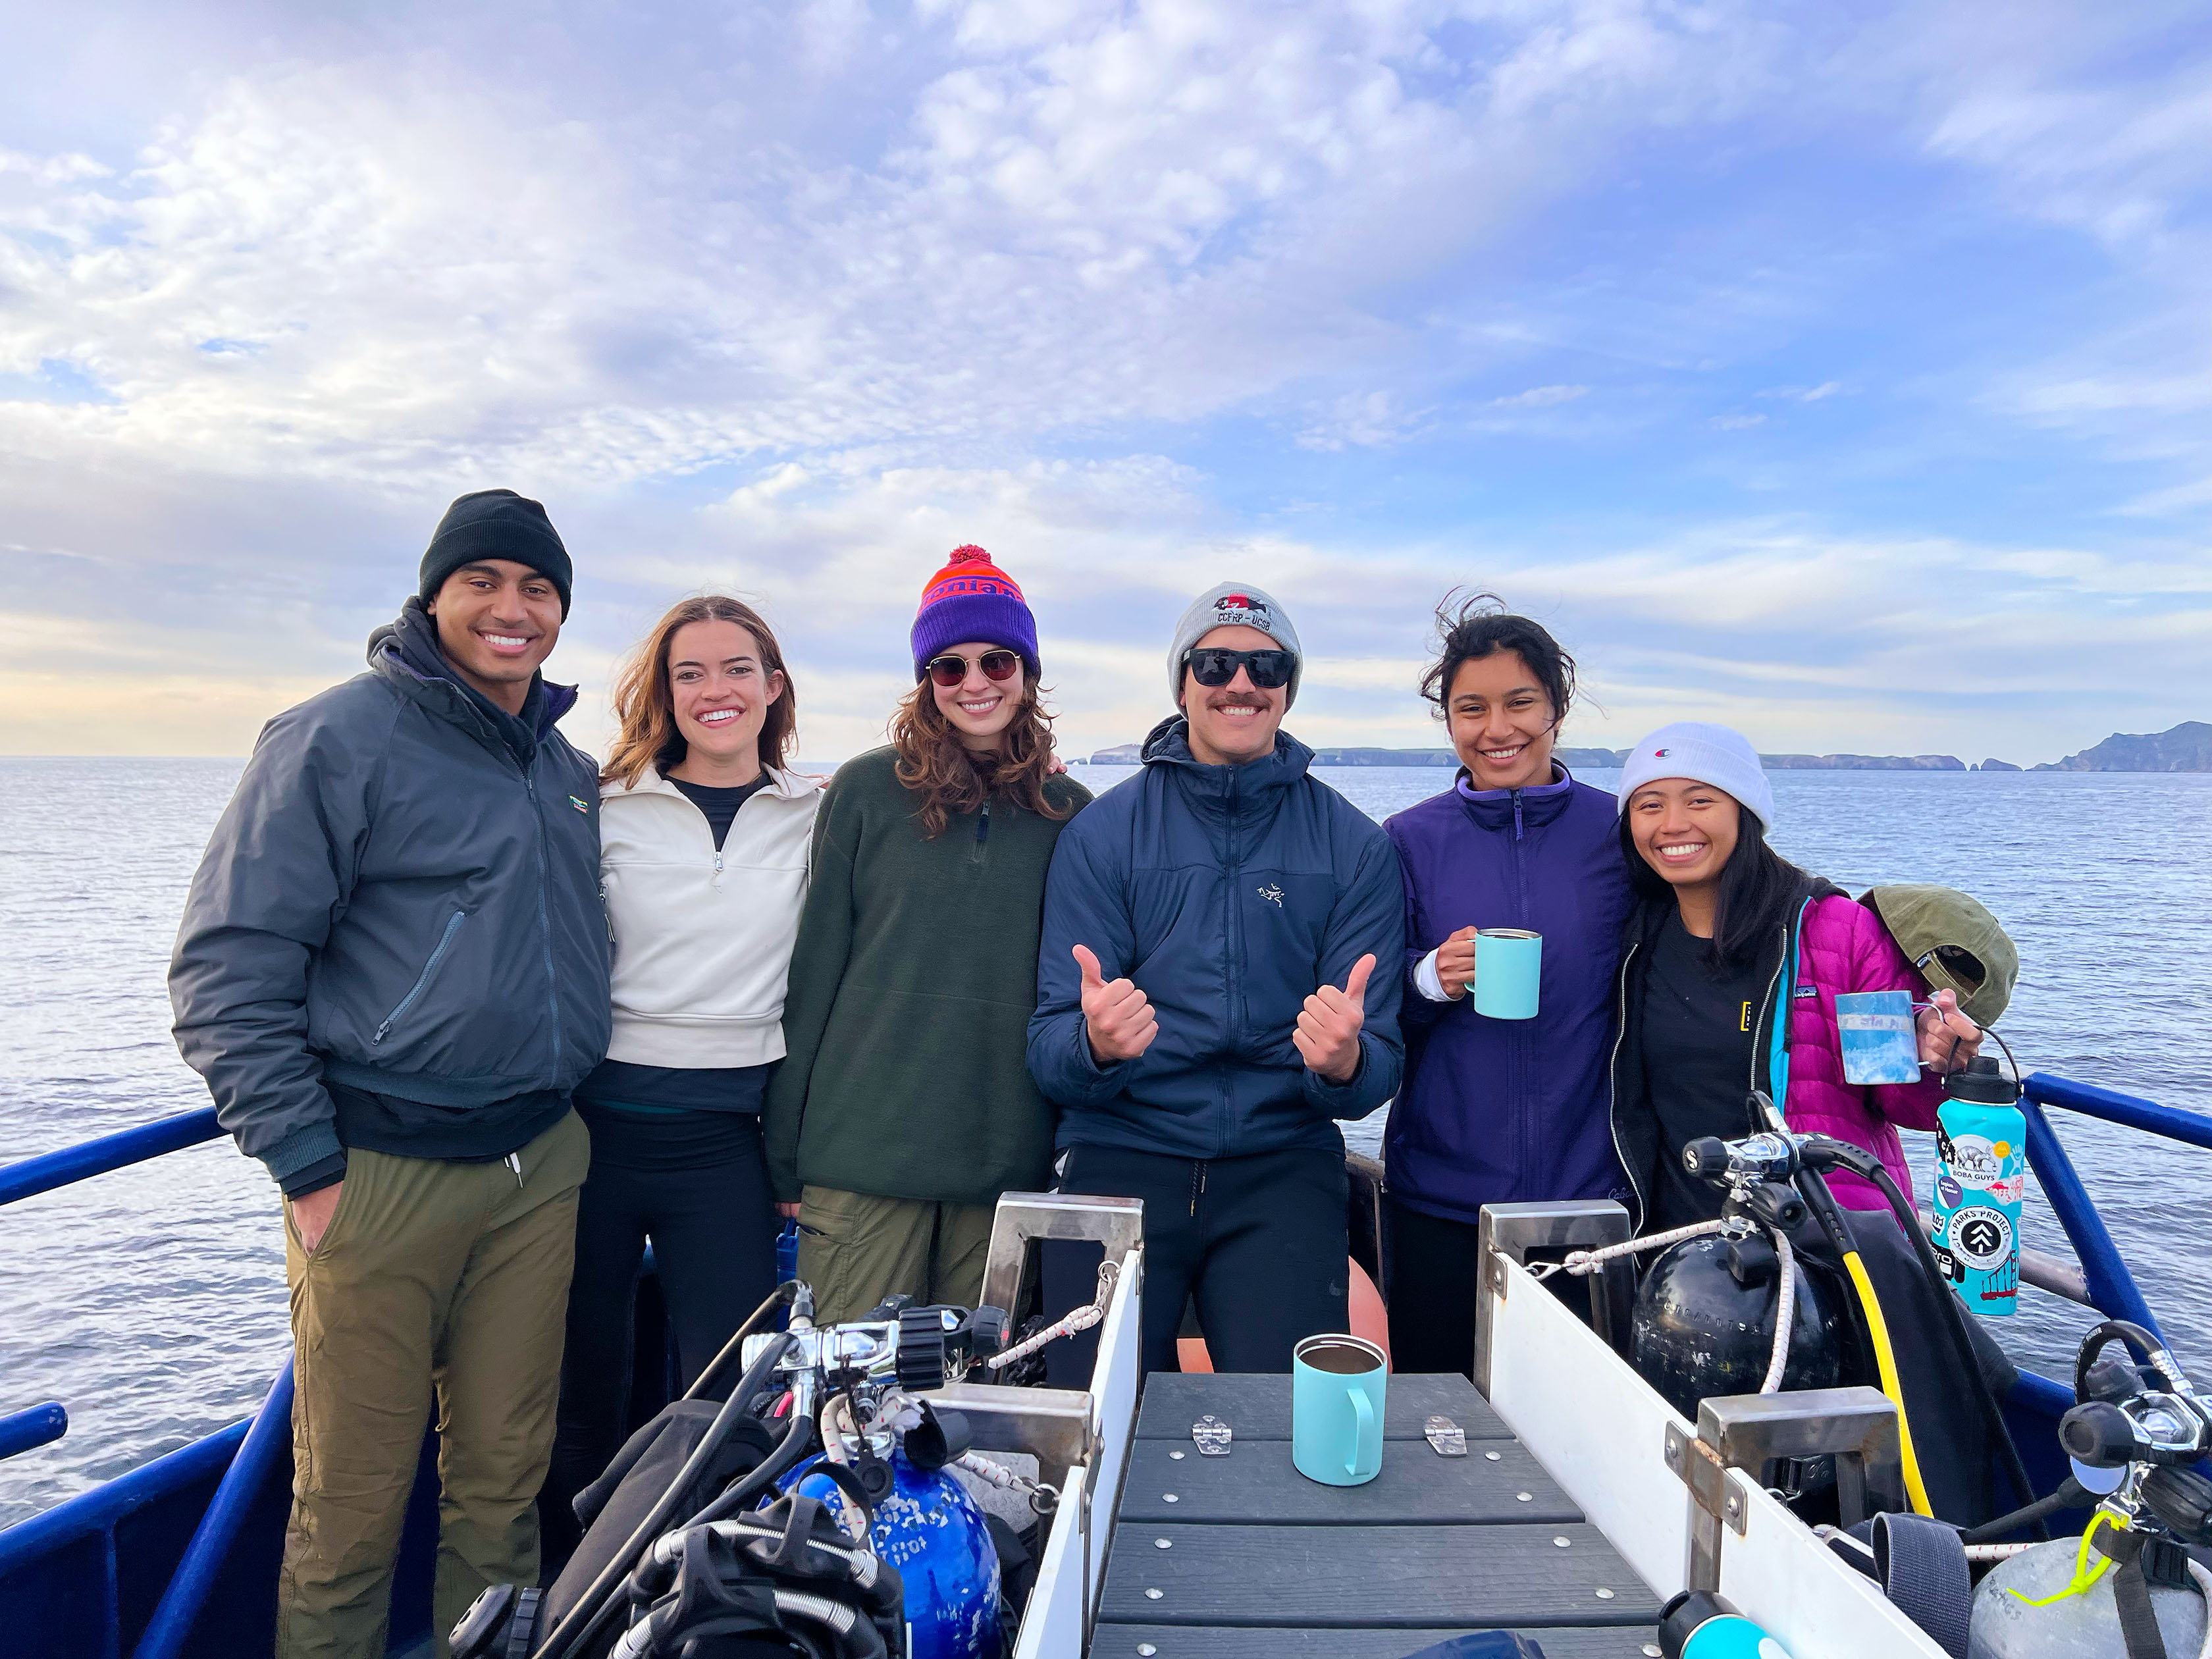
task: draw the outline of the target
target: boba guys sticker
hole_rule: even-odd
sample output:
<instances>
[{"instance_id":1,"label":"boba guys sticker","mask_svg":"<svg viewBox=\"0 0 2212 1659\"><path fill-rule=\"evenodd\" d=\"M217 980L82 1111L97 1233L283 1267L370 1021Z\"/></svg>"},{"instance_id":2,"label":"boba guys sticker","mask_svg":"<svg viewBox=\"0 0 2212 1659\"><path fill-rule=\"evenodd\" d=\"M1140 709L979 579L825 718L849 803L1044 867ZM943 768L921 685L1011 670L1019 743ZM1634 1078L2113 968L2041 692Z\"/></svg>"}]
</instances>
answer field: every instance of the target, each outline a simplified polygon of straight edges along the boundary
<instances>
[{"instance_id":1,"label":"boba guys sticker","mask_svg":"<svg viewBox=\"0 0 2212 1659\"><path fill-rule=\"evenodd\" d=\"M1987 1191L2002 1177L2008 1145L2000 1151L1998 1144L1978 1134L1951 1137L1946 1158L1949 1173L1964 1188L1978 1191Z\"/></svg>"},{"instance_id":2,"label":"boba guys sticker","mask_svg":"<svg viewBox=\"0 0 2212 1659\"><path fill-rule=\"evenodd\" d=\"M1960 1210L1949 1218L1949 1247L1969 1267L1986 1273L2008 1259L2013 1247L2013 1225L2002 1211L1984 1206L1975 1206Z\"/></svg>"}]
</instances>

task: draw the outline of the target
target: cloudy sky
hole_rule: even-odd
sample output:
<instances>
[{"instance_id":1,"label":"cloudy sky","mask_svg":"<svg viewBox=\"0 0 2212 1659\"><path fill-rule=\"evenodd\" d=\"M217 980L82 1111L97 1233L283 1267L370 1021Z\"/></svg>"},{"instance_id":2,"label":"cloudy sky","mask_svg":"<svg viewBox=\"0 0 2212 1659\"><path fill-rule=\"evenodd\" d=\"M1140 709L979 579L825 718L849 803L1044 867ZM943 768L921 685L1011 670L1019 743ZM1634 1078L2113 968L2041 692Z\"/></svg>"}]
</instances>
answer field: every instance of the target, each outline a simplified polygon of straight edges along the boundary
<instances>
[{"instance_id":1,"label":"cloudy sky","mask_svg":"<svg viewBox=\"0 0 2212 1659\"><path fill-rule=\"evenodd\" d=\"M0 78L0 752L242 753L269 713L356 669L451 495L500 483L544 500L577 558L577 608L551 671L587 687L574 734L598 740L610 665L675 594L713 585L763 601L798 665L807 756L832 761L880 739L920 585L957 542L987 544L1030 594L1072 750L1133 739L1165 709L1164 638L1189 594L1223 577L1270 587L1298 620L1311 659L1292 729L1311 742L1437 743L1414 691L1431 607L1455 584L1490 587L1553 626L1596 694L1567 740L1621 745L1668 716L1730 720L1768 749L1954 753L2031 762L2212 712L2212 28L2198 4L1392 0L1292 7L1207 0L818 0L781 5L131 4L60 9L7 0Z\"/></svg>"}]
</instances>

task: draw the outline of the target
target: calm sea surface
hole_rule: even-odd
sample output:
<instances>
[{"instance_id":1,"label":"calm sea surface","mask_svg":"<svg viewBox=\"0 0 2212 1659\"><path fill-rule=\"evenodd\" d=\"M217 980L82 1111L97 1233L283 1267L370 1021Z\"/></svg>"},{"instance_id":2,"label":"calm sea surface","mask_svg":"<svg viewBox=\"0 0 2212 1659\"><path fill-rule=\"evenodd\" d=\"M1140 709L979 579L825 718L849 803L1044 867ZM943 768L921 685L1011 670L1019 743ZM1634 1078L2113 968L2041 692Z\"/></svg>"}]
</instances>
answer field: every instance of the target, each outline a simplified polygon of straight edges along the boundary
<instances>
[{"instance_id":1,"label":"calm sea surface","mask_svg":"<svg viewBox=\"0 0 2212 1659\"><path fill-rule=\"evenodd\" d=\"M1854 892L1880 881L1930 880L1972 890L1998 914L2021 947L2025 979L2002 1026L2026 1065L2212 1113L2212 1048L2203 992L2212 967L2212 775L1778 773L1781 849ZM0 1464L0 1524L16 1520L249 1413L280 1367L287 1347L283 1254L275 1190L258 1168L219 1141L0 1211L0 1412L60 1399L71 1414L64 1440ZM239 770L235 761L0 759L0 1160L10 1160L205 1104L205 1092L172 1046L163 974L186 884ZM2061 1115L2058 1128L2187 1364L2212 1364L2212 1156ZM2060 1366L2088 1321L2082 1311L2032 1291L2004 1338L2018 1355L2047 1370ZM1377 818L1441 790L1443 770L1344 769L1321 775ZM2028 1243L2064 1253L2067 1245L2030 1187ZM1095 789L1119 781L1129 769L1079 768ZM1920 1186L1932 1154L1923 1136L1909 1138ZM1352 1134L1371 1149L1381 1114Z\"/></svg>"}]
</instances>

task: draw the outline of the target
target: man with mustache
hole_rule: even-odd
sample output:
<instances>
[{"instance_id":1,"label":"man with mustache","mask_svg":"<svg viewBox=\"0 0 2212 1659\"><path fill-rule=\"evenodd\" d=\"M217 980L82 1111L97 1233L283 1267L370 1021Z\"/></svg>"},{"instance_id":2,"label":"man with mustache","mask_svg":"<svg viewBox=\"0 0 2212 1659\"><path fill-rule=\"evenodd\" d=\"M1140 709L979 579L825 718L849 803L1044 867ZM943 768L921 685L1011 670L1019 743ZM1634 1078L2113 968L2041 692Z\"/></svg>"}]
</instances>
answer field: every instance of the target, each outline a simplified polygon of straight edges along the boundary
<instances>
[{"instance_id":1,"label":"man with mustache","mask_svg":"<svg viewBox=\"0 0 2212 1659\"><path fill-rule=\"evenodd\" d=\"M1308 772L1312 751L1279 729L1297 690L1301 660L1297 634L1279 604L1251 584L1225 583L1200 597L1180 620L1168 659L1170 692L1181 710L1147 737L1140 776L1101 796L1060 838L1048 881L1030 1071L1062 1110L1063 1191L1138 1197L1146 1202L1145 1369L1176 1370L1176 1340L1187 1298L1194 1298L1215 1369L1285 1372L1303 1336L1347 1328L1347 1242L1341 1120L1364 1118L1395 1093L1404 1056L1398 1026L1404 905L1398 857L1381 828ZM1047 1260L1048 1304L1088 1301L1081 1273L1060 1250Z\"/></svg>"}]
</instances>

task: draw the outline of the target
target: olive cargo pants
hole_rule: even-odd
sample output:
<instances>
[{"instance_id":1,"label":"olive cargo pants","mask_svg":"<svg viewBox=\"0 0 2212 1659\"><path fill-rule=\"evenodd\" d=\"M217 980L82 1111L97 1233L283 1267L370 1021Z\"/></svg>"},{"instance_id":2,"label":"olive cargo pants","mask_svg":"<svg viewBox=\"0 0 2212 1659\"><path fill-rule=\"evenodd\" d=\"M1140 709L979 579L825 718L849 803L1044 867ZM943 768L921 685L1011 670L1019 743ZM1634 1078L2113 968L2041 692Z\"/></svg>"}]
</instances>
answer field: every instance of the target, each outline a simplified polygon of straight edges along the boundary
<instances>
[{"instance_id":1,"label":"olive cargo pants","mask_svg":"<svg viewBox=\"0 0 2212 1659\"><path fill-rule=\"evenodd\" d=\"M441 1522L433 1617L436 1655L445 1659L447 1631L488 1583L536 1583L539 1554L535 1502L552 1445L579 1190L589 1165L589 1134L573 1112L507 1160L466 1164L351 1151L337 1210L312 1256L303 1250L286 1206L287 1262L295 1344L294 1503L278 1586L277 1659L381 1659L386 1651L392 1572L406 1505L434 1399L440 1437Z\"/></svg>"},{"instance_id":2,"label":"olive cargo pants","mask_svg":"<svg viewBox=\"0 0 2212 1659\"><path fill-rule=\"evenodd\" d=\"M802 1188L797 1272L815 1292L817 1322L824 1324L860 1319L890 1294L907 1293L921 1304L947 1303L972 1307L981 1295L995 1204L960 1204L884 1197L808 1185Z\"/></svg>"}]
</instances>

